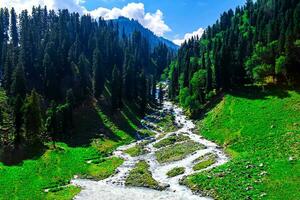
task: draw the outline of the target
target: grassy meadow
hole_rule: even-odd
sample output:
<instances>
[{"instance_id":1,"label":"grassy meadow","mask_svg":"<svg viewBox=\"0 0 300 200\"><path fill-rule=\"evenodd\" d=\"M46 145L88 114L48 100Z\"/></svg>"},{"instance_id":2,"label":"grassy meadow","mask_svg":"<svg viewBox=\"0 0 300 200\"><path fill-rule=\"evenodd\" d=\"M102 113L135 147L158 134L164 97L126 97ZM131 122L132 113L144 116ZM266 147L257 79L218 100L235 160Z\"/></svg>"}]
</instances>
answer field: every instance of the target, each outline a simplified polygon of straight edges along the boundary
<instances>
[{"instance_id":1,"label":"grassy meadow","mask_svg":"<svg viewBox=\"0 0 300 200\"><path fill-rule=\"evenodd\" d=\"M198 127L201 134L205 137L216 142L223 147L232 159L226 164L210 171L196 174L188 177L184 182L195 191L200 190L217 199L274 199L297 200L300 196L300 127L300 96L299 92L293 91L287 91L279 89L269 89L264 92L254 89L247 89L240 92L233 92L225 96L225 98L198 123Z\"/></svg>"},{"instance_id":2,"label":"grassy meadow","mask_svg":"<svg viewBox=\"0 0 300 200\"><path fill-rule=\"evenodd\" d=\"M139 126L139 119L134 110L132 105L130 106L125 105L121 111L113 115L105 108L108 106L101 106L94 103L90 103L84 107L77 109L74 115L74 131L71 137L61 139L56 145L55 150L52 144L46 144L46 148L43 152L25 160L19 161L18 163L10 164L0 162L0 199L57 199L61 200L66 199L72 199L76 194L80 192L80 189L70 185L70 180L76 175L85 178L90 178L98 180L104 179L115 173L115 169L123 163L123 160L116 158L107 158L110 153L119 146L124 144L128 144L135 139L134 135Z\"/></svg>"}]
</instances>

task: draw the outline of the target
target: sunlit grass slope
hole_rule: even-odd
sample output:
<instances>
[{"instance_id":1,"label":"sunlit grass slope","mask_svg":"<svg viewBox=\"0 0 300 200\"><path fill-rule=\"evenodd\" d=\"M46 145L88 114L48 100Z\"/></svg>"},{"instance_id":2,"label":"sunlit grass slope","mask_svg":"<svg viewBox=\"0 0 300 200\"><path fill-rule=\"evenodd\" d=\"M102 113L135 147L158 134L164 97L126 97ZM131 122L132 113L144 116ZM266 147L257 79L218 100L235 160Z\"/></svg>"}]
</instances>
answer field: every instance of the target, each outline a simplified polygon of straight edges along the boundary
<instances>
[{"instance_id":1,"label":"sunlit grass slope","mask_svg":"<svg viewBox=\"0 0 300 200\"><path fill-rule=\"evenodd\" d=\"M249 89L227 95L199 124L200 133L207 138L216 142L220 145L224 147L231 156L230 162L209 172L200 173L187 178L186 183L195 190L202 190L218 199L286 199L299 199L300 195L300 116L300 94L294 91L285 92L284 90L272 89L266 92L262 92L258 90Z\"/></svg>"},{"instance_id":2,"label":"sunlit grass slope","mask_svg":"<svg viewBox=\"0 0 300 200\"><path fill-rule=\"evenodd\" d=\"M131 143L134 139L134 135L139 125L137 115L134 115L135 111L131 109L133 106L126 105L122 111L111 114L108 106L98 105L92 102L78 109L74 115L74 122L75 128L72 134L56 144L57 148L53 149L52 144L47 144L47 150L43 154L24 161L12 166L8 166L0 162L0 199L72 199L81 189L69 185L70 181L75 175L100 180L108 177L114 173L116 168L124 162L118 158L106 158L115 148L121 145Z\"/></svg>"}]
</instances>

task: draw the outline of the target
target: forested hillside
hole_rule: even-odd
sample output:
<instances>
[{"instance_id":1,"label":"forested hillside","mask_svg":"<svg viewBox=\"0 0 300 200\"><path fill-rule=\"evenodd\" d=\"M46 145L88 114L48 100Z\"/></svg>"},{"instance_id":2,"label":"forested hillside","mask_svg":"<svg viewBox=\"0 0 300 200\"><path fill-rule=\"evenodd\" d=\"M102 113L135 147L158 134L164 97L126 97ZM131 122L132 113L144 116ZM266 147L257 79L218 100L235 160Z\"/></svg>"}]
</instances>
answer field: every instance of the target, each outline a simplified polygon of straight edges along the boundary
<instances>
[{"instance_id":1,"label":"forested hillside","mask_svg":"<svg viewBox=\"0 0 300 200\"><path fill-rule=\"evenodd\" d=\"M111 21L107 22L101 19L94 19L88 15L80 16L76 13L71 13L67 10L49 11L45 8L34 7L31 14L24 10L18 17L13 9L0 9L0 68L3 101L1 105L1 114L0 123L1 127L0 142L2 147L16 148L21 144L31 145L40 144L46 141L56 141L63 136L71 137L74 127L74 111L95 100L105 101L108 108L113 112L123 107L123 102L129 99L132 104L137 104L138 112L143 115L149 102L153 99L154 94L153 90L161 73L172 57L168 48L163 44L159 44L151 51L149 41L139 32L134 32L130 35L119 36L119 27Z\"/></svg>"},{"instance_id":2,"label":"forested hillside","mask_svg":"<svg viewBox=\"0 0 300 200\"><path fill-rule=\"evenodd\" d=\"M222 91L242 86L245 84L255 84L261 86L262 90L266 84L285 85L292 86L299 83L300 67L300 2L297 0L258 0L255 2L248 0L244 7L237 7L235 11L231 10L224 12L216 23L208 27L201 38L195 37L184 43L179 50L178 57L170 66L169 78L170 80L170 97L179 101L181 105L194 114L198 113L203 107Z\"/></svg>"}]
</instances>

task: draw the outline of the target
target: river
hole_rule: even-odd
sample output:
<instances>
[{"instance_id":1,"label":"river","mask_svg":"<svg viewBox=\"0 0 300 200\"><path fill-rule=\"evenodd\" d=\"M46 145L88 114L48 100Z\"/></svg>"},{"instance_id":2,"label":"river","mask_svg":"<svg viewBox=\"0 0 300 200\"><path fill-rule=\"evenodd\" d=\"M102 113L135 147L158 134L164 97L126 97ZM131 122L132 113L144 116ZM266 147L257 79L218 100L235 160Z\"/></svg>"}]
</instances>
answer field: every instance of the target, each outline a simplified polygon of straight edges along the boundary
<instances>
[{"instance_id":1,"label":"river","mask_svg":"<svg viewBox=\"0 0 300 200\"><path fill-rule=\"evenodd\" d=\"M208 170L226 163L229 159L221 148L214 143L205 139L200 135L192 133L195 128L194 122L186 117L183 110L176 105L166 99L165 98L162 108L149 116L146 116L143 121L146 128L151 129L155 124L152 118L159 118L163 112L171 113L174 115L176 124L180 127L177 131L166 134L163 138L158 139L159 131L152 130L157 133L157 137L153 138L147 138L125 146L119 147L112 155L124 159L124 163L117 169L117 173L107 179L100 181L77 179L72 180L72 184L73 184L82 188L82 191L73 199L82 200L93 200L97 199L106 200L211 200L212 198L194 194L185 186L179 184L179 180L185 176L195 173L193 169L194 160L208 153L213 153L216 157L216 163L202 170ZM184 134L190 137L190 139L205 146L205 148L194 152L180 161L162 164L159 164L156 159L155 152L157 149L152 145L174 134ZM154 190L145 188L127 187L125 185L125 181L130 171L134 168L135 164L144 159L150 166L150 171L152 172L153 178L163 185L168 185L167 189L163 191ZM148 139L149 143L146 147L148 154L137 157L132 157L123 152L139 143L144 141ZM185 173L181 175L171 178L167 177L166 173L176 167L185 167Z\"/></svg>"}]
</instances>

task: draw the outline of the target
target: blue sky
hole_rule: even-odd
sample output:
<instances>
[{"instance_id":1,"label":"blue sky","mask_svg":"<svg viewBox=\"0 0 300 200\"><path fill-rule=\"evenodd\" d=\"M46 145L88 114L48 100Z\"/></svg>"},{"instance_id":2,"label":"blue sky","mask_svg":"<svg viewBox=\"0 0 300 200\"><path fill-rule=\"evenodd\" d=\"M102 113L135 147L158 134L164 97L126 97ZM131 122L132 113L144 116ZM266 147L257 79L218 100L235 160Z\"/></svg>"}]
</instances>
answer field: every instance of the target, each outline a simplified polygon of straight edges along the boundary
<instances>
[{"instance_id":1,"label":"blue sky","mask_svg":"<svg viewBox=\"0 0 300 200\"><path fill-rule=\"evenodd\" d=\"M156 35L161 36L173 41L178 44L181 44L184 40L189 38L194 35L201 35L206 27L214 23L219 17L221 13L231 8L234 9L239 5L243 5L246 0L135 0L56 0L1 0L1 7L15 8L18 13L25 9L30 11L33 6L46 6L50 9L64 9L66 8L73 12L78 12L81 14L89 14L96 18L101 17L105 19L114 19L123 16L139 21L143 26L153 31Z\"/></svg>"},{"instance_id":2,"label":"blue sky","mask_svg":"<svg viewBox=\"0 0 300 200\"><path fill-rule=\"evenodd\" d=\"M244 4L245 0L145 0L141 1L119 0L87 0L83 5L89 10L97 9L95 8L100 7L105 7L110 9L114 7L121 8L132 2L140 2L144 4L146 12L154 13L158 9L162 11L163 15L163 19L168 26L173 30L165 33L163 36L171 40L179 38L183 38L185 34L198 30L200 28L204 28L214 23L219 17L221 13L231 8L235 8L236 6Z\"/></svg>"}]
</instances>

